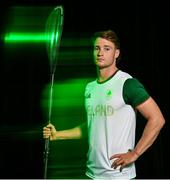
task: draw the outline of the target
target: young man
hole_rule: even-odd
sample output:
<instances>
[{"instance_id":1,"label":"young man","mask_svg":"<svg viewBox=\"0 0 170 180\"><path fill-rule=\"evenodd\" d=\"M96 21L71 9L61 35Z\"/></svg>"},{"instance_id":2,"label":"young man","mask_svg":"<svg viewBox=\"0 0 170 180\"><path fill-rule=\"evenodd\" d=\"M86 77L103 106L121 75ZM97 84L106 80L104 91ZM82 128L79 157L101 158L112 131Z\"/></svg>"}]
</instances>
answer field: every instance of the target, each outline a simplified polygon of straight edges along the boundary
<instances>
[{"instance_id":1,"label":"young man","mask_svg":"<svg viewBox=\"0 0 170 180\"><path fill-rule=\"evenodd\" d=\"M68 130L57 131L54 126L50 124L43 128L43 132L44 138L50 138L50 140L81 138L83 134L83 127L87 127L89 142L89 146L86 175L93 179L131 179L136 177L135 162L138 158L141 155L153 144L165 122L164 118L158 106L151 96L148 93L140 82L127 73L118 69L116 61L117 61L120 55L120 46L118 38L114 31L110 30L99 32L94 34L94 62L97 68L97 74L98 76L96 80L87 84L85 91L85 105L87 113L87 123ZM136 115L137 111L141 113L147 120L143 133L137 144L135 146L135 137Z\"/></svg>"}]
</instances>

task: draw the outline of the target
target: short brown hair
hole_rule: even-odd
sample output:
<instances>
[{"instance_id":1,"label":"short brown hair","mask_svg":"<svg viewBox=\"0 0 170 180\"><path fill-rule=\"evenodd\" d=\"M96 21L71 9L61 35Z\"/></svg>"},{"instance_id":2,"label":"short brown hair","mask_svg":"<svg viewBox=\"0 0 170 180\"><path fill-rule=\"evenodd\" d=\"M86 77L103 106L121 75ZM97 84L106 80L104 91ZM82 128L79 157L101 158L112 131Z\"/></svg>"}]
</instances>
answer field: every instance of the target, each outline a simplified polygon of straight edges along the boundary
<instances>
[{"instance_id":1,"label":"short brown hair","mask_svg":"<svg viewBox=\"0 0 170 180\"><path fill-rule=\"evenodd\" d=\"M112 42L113 43L114 43L117 49L120 49L120 42L118 37L114 31L112 30L105 30L107 31L103 31L95 32L92 38L94 42L98 37L100 37Z\"/></svg>"}]
</instances>

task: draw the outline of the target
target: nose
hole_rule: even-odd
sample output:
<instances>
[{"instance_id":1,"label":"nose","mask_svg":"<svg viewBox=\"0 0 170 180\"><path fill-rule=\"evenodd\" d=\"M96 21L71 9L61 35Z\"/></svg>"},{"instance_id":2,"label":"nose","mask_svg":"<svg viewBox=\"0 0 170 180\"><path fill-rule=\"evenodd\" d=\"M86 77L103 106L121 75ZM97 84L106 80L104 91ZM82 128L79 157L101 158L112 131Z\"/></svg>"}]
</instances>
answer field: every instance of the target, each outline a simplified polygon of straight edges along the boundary
<instances>
[{"instance_id":1,"label":"nose","mask_svg":"<svg viewBox=\"0 0 170 180\"><path fill-rule=\"evenodd\" d=\"M103 54L103 52L100 48L100 51L99 49L97 55L100 56L104 55Z\"/></svg>"}]
</instances>

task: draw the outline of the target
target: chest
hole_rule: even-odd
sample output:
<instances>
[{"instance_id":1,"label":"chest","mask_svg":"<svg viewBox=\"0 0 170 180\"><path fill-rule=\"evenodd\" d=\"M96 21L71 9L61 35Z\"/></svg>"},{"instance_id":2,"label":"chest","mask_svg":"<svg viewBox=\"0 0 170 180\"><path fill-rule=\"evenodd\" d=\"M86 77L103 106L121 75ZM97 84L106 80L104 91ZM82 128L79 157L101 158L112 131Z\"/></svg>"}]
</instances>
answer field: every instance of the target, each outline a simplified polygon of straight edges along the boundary
<instances>
[{"instance_id":1,"label":"chest","mask_svg":"<svg viewBox=\"0 0 170 180\"><path fill-rule=\"evenodd\" d=\"M122 107L124 104L123 95L122 97L123 91L123 84L120 82L112 82L114 83L102 84L97 84L87 90L85 95L86 97L85 101L86 107L86 109L94 109L97 111L109 111L109 112L114 110L114 111Z\"/></svg>"}]
</instances>

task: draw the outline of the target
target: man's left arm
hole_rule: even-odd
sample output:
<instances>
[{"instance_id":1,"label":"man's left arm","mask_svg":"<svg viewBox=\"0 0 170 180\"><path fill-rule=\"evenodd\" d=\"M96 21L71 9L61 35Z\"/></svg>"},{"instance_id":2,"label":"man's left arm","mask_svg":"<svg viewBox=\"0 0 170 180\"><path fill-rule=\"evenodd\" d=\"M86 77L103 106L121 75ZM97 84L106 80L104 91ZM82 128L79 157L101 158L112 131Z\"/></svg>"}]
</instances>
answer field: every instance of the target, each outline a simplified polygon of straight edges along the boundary
<instances>
[{"instance_id":1,"label":"man's left arm","mask_svg":"<svg viewBox=\"0 0 170 180\"><path fill-rule=\"evenodd\" d=\"M165 124L165 120L162 113L160 109L154 100L150 96L150 98L141 104L136 107L137 110L144 116L147 121L147 122L142 135L135 147L134 151L135 151L137 155L140 155L144 153L153 143L156 139L160 131L164 125Z\"/></svg>"},{"instance_id":2,"label":"man's left arm","mask_svg":"<svg viewBox=\"0 0 170 180\"><path fill-rule=\"evenodd\" d=\"M113 155L110 159L118 158L114 161L112 165L112 167L116 169L118 166L122 166L120 167L120 171L126 166L129 164L130 164L137 160L140 155L141 155L153 144L157 137L160 131L164 125L165 124L165 120L161 111L159 107L152 97L149 97L147 100L140 104L136 106L136 108L144 117L147 121L141 137L133 150L128 150L130 151L126 153Z\"/></svg>"}]
</instances>

